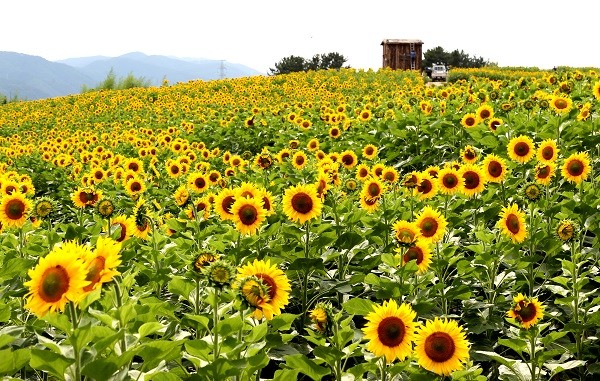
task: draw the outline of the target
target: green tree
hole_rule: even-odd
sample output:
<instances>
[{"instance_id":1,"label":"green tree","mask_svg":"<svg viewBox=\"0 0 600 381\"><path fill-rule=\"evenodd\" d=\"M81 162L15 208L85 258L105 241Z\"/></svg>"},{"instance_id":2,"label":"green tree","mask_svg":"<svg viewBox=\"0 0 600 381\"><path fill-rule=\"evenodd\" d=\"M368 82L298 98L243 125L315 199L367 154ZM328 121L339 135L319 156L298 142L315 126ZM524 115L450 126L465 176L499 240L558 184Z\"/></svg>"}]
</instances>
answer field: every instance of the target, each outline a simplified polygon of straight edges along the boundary
<instances>
[{"instance_id":1,"label":"green tree","mask_svg":"<svg viewBox=\"0 0 600 381\"><path fill-rule=\"evenodd\" d=\"M284 74L295 72L313 70L339 69L348 61L341 53L333 52L324 54L316 54L310 59L306 59L302 57L291 55L293 56L284 57L282 60L275 64L275 69L271 68L269 74L273 75Z\"/></svg>"},{"instance_id":2,"label":"green tree","mask_svg":"<svg viewBox=\"0 0 600 381\"><path fill-rule=\"evenodd\" d=\"M481 57L471 56L462 50L455 49L453 52L447 52L441 47L439 46L428 50L424 53L423 68L427 68L436 63L442 63L450 67L475 68L494 65L495 64Z\"/></svg>"},{"instance_id":3,"label":"green tree","mask_svg":"<svg viewBox=\"0 0 600 381\"><path fill-rule=\"evenodd\" d=\"M118 79L112 67L105 79L99 84L96 87L92 88L87 87L86 85L82 86L82 93L89 92L89 91L127 89L138 87L142 87L146 88L151 86L151 81L146 79L143 77L135 77L133 73L129 73L126 77L119 78Z\"/></svg>"}]
</instances>

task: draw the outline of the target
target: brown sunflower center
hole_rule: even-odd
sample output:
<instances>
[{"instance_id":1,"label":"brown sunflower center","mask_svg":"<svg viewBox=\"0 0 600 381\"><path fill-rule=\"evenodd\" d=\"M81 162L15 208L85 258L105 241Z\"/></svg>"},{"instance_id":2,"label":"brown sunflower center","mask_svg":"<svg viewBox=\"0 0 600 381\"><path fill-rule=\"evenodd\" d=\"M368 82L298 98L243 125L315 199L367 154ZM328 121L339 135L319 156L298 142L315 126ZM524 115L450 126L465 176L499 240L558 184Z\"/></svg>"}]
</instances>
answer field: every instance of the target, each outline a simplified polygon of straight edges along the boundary
<instances>
[{"instance_id":1,"label":"brown sunflower center","mask_svg":"<svg viewBox=\"0 0 600 381\"><path fill-rule=\"evenodd\" d=\"M470 190L475 189L479 186L481 181L479 176L476 172L472 171L468 171L463 174L463 177L465 181L464 185L466 187L465 188Z\"/></svg>"},{"instance_id":2,"label":"brown sunflower center","mask_svg":"<svg viewBox=\"0 0 600 381\"><path fill-rule=\"evenodd\" d=\"M260 273L255 275L267 286L269 291L268 290L269 297L271 300L276 296L277 290L277 286L275 280L271 277L269 275Z\"/></svg>"},{"instance_id":3,"label":"brown sunflower center","mask_svg":"<svg viewBox=\"0 0 600 381\"><path fill-rule=\"evenodd\" d=\"M172 174L178 174L180 170L178 166L174 165L175 166L171 166L170 170Z\"/></svg>"},{"instance_id":4,"label":"brown sunflower center","mask_svg":"<svg viewBox=\"0 0 600 381\"><path fill-rule=\"evenodd\" d=\"M368 171L369 170L365 168L361 168L359 172L359 177L362 178L367 177L369 173Z\"/></svg>"},{"instance_id":5,"label":"brown sunflower center","mask_svg":"<svg viewBox=\"0 0 600 381\"><path fill-rule=\"evenodd\" d=\"M537 309L534 303L530 303L526 301L520 301L514 311L517 316L518 320L525 323L530 321L534 319L537 313Z\"/></svg>"},{"instance_id":6,"label":"brown sunflower center","mask_svg":"<svg viewBox=\"0 0 600 381\"><path fill-rule=\"evenodd\" d=\"M465 124L468 126L474 126L475 124L475 120L476 122L475 118L471 117L467 117L465 120Z\"/></svg>"},{"instance_id":7,"label":"brown sunflower center","mask_svg":"<svg viewBox=\"0 0 600 381\"><path fill-rule=\"evenodd\" d=\"M537 177L541 179L546 179L550 174L550 166L542 166L537 168Z\"/></svg>"},{"instance_id":8,"label":"brown sunflower center","mask_svg":"<svg viewBox=\"0 0 600 381\"><path fill-rule=\"evenodd\" d=\"M476 155L474 151L468 150L466 150L464 155L467 160L472 160L476 158Z\"/></svg>"},{"instance_id":9,"label":"brown sunflower center","mask_svg":"<svg viewBox=\"0 0 600 381\"><path fill-rule=\"evenodd\" d=\"M517 156L524 157L528 155L530 151L530 149L529 145L525 142L518 142L514 147L514 152Z\"/></svg>"},{"instance_id":10,"label":"brown sunflower center","mask_svg":"<svg viewBox=\"0 0 600 381\"><path fill-rule=\"evenodd\" d=\"M424 218L420 225L422 235L428 238L434 236L438 229L438 224L437 220L431 217Z\"/></svg>"},{"instance_id":11,"label":"brown sunflower center","mask_svg":"<svg viewBox=\"0 0 600 381\"><path fill-rule=\"evenodd\" d=\"M42 276L42 280L40 285L39 292L40 297L46 302L51 303L59 301L69 288L69 283L70 279L67 271L63 266L57 265L47 269Z\"/></svg>"},{"instance_id":12,"label":"brown sunflower center","mask_svg":"<svg viewBox=\"0 0 600 381\"><path fill-rule=\"evenodd\" d=\"M406 263L410 261L411 260L416 260L417 265L421 263L423 259L423 251L419 248L415 246L411 246L406 252L403 257L404 262Z\"/></svg>"},{"instance_id":13,"label":"brown sunflower center","mask_svg":"<svg viewBox=\"0 0 600 381\"><path fill-rule=\"evenodd\" d=\"M102 274L102 272L105 268L105 263L106 261L104 257L98 256L93 260L88 269L88 272L85 280L91 283L83 288L85 292L91 291L94 285L100 281Z\"/></svg>"},{"instance_id":14,"label":"brown sunflower center","mask_svg":"<svg viewBox=\"0 0 600 381\"><path fill-rule=\"evenodd\" d=\"M444 332L435 332L427 336L425 341L424 348L427 357L433 361L438 363L442 363L447 361L452 358L455 352L455 345L454 341L450 335Z\"/></svg>"},{"instance_id":15,"label":"brown sunflower center","mask_svg":"<svg viewBox=\"0 0 600 381\"><path fill-rule=\"evenodd\" d=\"M299 213L303 214L307 214L313 210L313 201L309 194L303 193L297 193L292 197L291 201L291 205L294 210Z\"/></svg>"},{"instance_id":16,"label":"brown sunflower center","mask_svg":"<svg viewBox=\"0 0 600 381\"><path fill-rule=\"evenodd\" d=\"M445 188L450 189L455 188L458 184L458 179L456 175L452 174L447 174L443 176L442 181L443 184Z\"/></svg>"},{"instance_id":17,"label":"brown sunflower center","mask_svg":"<svg viewBox=\"0 0 600 381\"><path fill-rule=\"evenodd\" d=\"M199 189L203 189L206 185L206 181L203 177L199 177L195 179L194 183L195 187Z\"/></svg>"},{"instance_id":18,"label":"brown sunflower center","mask_svg":"<svg viewBox=\"0 0 600 381\"><path fill-rule=\"evenodd\" d=\"M493 131L497 130L497 129L500 124L500 122L495 120L491 122L489 126Z\"/></svg>"},{"instance_id":19,"label":"brown sunflower center","mask_svg":"<svg viewBox=\"0 0 600 381\"><path fill-rule=\"evenodd\" d=\"M480 111L480 115L479 113L481 119L485 119L489 118L491 114L489 110L488 109L484 109Z\"/></svg>"},{"instance_id":20,"label":"brown sunflower center","mask_svg":"<svg viewBox=\"0 0 600 381\"><path fill-rule=\"evenodd\" d=\"M514 234L517 234L520 230L520 222L518 217L514 214L511 214L506 217L506 226L509 231Z\"/></svg>"},{"instance_id":21,"label":"brown sunflower center","mask_svg":"<svg viewBox=\"0 0 600 381\"><path fill-rule=\"evenodd\" d=\"M303 165L305 161L304 157L300 155L295 158L295 163L298 165Z\"/></svg>"},{"instance_id":22,"label":"brown sunflower center","mask_svg":"<svg viewBox=\"0 0 600 381\"><path fill-rule=\"evenodd\" d=\"M421 183L417 188L418 192L422 193L423 194L427 194L432 191L433 187L433 185L431 181L427 179L423 179L421 182Z\"/></svg>"},{"instance_id":23,"label":"brown sunflower center","mask_svg":"<svg viewBox=\"0 0 600 381\"><path fill-rule=\"evenodd\" d=\"M554 156L554 151L553 147L547 146L542 149L542 153L541 156L546 160L551 160Z\"/></svg>"},{"instance_id":24,"label":"brown sunflower center","mask_svg":"<svg viewBox=\"0 0 600 381\"><path fill-rule=\"evenodd\" d=\"M365 152L364 150L365 155L370 156L374 154L374 149L372 147L369 147L365 148Z\"/></svg>"},{"instance_id":25,"label":"brown sunflower center","mask_svg":"<svg viewBox=\"0 0 600 381\"><path fill-rule=\"evenodd\" d=\"M403 341L406 331L405 325L401 319L395 316L390 316L383 319L379 324L377 329L378 337L382 344L388 347L395 347L401 344Z\"/></svg>"},{"instance_id":26,"label":"brown sunflower center","mask_svg":"<svg viewBox=\"0 0 600 381\"><path fill-rule=\"evenodd\" d=\"M230 210L232 205L235 201L235 200L234 196L226 196L222 201L221 206L222 204L222 209L228 214L232 214Z\"/></svg>"},{"instance_id":27,"label":"brown sunflower center","mask_svg":"<svg viewBox=\"0 0 600 381\"><path fill-rule=\"evenodd\" d=\"M139 167L137 163L129 163L128 168L129 169L135 172L138 172L139 168Z\"/></svg>"},{"instance_id":28,"label":"brown sunflower center","mask_svg":"<svg viewBox=\"0 0 600 381\"><path fill-rule=\"evenodd\" d=\"M377 197L381 194L381 190L380 186L376 183L370 183L367 189L369 196L373 198Z\"/></svg>"},{"instance_id":29,"label":"brown sunflower center","mask_svg":"<svg viewBox=\"0 0 600 381\"><path fill-rule=\"evenodd\" d=\"M24 217L26 206L22 200L18 199L13 199L8 201L5 210L6 216L11 220L18 220Z\"/></svg>"},{"instance_id":30,"label":"brown sunflower center","mask_svg":"<svg viewBox=\"0 0 600 381\"><path fill-rule=\"evenodd\" d=\"M243 225L251 225L258 220L258 212L254 206L252 205L247 204L245 205L244 205L239 209L238 216Z\"/></svg>"},{"instance_id":31,"label":"brown sunflower center","mask_svg":"<svg viewBox=\"0 0 600 381\"><path fill-rule=\"evenodd\" d=\"M264 196L262 199L264 203L264 208L267 212L268 211L271 209L271 205L268 197Z\"/></svg>"},{"instance_id":32,"label":"brown sunflower center","mask_svg":"<svg viewBox=\"0 0 600 381\"><path fill-rule=\"evenodd\" d=\"M344 155L343 157L342 155L342 160L343 164L344 164L348 166L353 164L354 163L354 159L353 158L351 155Z\"/></svg>"},{"instance_id":33,"label":"brown sunflower center","mask_svg":"<svg viewBox=\"0 0 600 381\"><path fill-rule=\"evenodd\" d=\"M414 232L408 229L401 229L396 232L396 237L400 243L411 243L415 240L415 236Z\"/></svg>"},{"instance_id":34,"label":"brown sunflower center","mask_svg":"<svg viewBox=\"0 0 600 381\"><path fill-rule=\"evenodd\" d=\"M130 188L132 192L137 192L141 191L142 188L140 183L136 181L131 184Z\"/></svg>"},{"instance_id":35,"label":"brown sunflower center","mask_svg":"<svg viewBox=\"0 0 600 381\"><path fill-rule=\"evenodd\" d=\"M488 168L488 173L493 177L495 178L500 177L503 171L502 166L499 162L495 161L491 161L488 165L487 170Z\"/></svg>"},{"instance_id":36,"label":"brown sunflower center","mask_svg":"<svg viewBox=\"0 0 600 381\"><path fill-rule=\"evenodd\" d=\"M568 173L572 176L579 176L583 173L584 169L584 164L580 160L574 159L576 160L572 160L568 163L567 168Z\"/></svg>"},{"instance_id":37,"label":"brown sunflower center","mask_svg":"<svg viewBox=\"0 0 600 381\"><path fill-rule=\"evenodd\" d=\"M565 99L559 98L554 103L555 107L560 110L565 109L568 107L568 103Z\"/></svg>"}]
</instances>

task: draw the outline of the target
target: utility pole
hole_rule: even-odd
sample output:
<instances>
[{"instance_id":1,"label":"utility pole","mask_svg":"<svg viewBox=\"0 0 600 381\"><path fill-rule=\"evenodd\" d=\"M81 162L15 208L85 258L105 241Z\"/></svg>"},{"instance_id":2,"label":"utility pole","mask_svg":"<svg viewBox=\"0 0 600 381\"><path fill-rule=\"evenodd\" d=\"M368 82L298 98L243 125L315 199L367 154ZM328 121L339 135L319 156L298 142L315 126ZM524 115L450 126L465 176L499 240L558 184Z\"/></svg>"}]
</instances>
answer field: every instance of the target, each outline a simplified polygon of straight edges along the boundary
<instances>
[{"instance_id":1,"label":"utility pole","mask_svg":"<svg viewBox=\"0 0 600 381\"><path fill-rule=\"evenodd\" d=\"M220 79L224 79L225 77L225 70L226 72L225 64L225 60L220 60L219 75Z\"/></svg>"}]
</instances>

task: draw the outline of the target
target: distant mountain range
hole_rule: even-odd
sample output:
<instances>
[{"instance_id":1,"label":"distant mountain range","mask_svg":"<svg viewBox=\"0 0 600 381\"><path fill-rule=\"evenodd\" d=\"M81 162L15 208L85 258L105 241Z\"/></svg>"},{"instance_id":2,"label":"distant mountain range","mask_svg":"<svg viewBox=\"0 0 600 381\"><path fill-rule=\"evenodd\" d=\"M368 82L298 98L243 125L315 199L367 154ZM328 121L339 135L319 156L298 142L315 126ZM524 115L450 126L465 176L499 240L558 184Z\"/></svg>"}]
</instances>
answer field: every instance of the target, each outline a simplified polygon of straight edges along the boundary
<instances>
[{"instance_id":1,"label":"distant mountain range","mask_svg":"<svg viewBox=\"0 0 600 381\"><path fill-rule=\"evenodd\" d=\"M16 97L20 99L31 100L62 96L80 93L83 86L93 88L103 81L112 69L117 78L125 77L130 74L143 78L155 86L160 86L165 78L172 84L198 79L209 80L224 78L235 78L264 74L243 65L220 60L196 59L187 59L156 55L148 55L137 52L125 54L117 57L94 56L90 57L71 58L53 62L41 57L12 52L0 52L0 94L10 98Z\"/></svg>"}]
</instances>

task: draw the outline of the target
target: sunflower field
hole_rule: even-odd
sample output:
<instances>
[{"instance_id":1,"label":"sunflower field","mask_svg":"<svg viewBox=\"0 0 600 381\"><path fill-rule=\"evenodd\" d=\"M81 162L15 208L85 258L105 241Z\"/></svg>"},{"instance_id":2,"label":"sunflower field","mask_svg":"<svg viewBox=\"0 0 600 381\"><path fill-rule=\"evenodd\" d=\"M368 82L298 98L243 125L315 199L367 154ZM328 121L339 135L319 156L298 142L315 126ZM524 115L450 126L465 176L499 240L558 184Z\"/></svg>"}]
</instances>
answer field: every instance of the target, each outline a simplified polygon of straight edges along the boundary
<instances>
[{"instance_id":1,"label":"sunflower field","mask_svg":"<svg viewBox=\"0 0 600 381\"><path fill-rule=\"evenodd\" d=\"M449 83L430 87L416 71L368 71L347 69L172 84L152 88L94 92L46 100L11 103L0 107L0 374L7 380L526 380L579 380L600 378L600 241L600 70L565 68L550 72L530 69L486 68L453 71Z\"/></svg>"}]
</instances>

